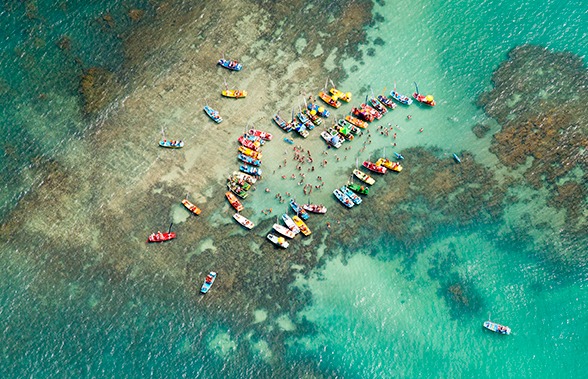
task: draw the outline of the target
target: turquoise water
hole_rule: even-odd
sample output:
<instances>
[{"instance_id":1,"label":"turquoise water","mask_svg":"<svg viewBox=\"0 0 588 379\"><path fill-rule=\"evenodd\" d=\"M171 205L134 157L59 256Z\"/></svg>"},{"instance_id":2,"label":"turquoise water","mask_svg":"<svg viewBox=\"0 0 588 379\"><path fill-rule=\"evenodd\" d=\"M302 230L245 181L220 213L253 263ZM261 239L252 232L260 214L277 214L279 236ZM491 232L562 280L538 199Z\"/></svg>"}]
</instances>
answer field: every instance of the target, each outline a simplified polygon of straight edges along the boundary
<instances>
[{"instance_id":1,"label":"turquoise water","mask_svg":"<svg viewBox=\"0 0 588 379\"><path fill-rule=\"evenodd\" d=\"M301 374L347 377L583 377L588 348L586 267L551 259L550 250L567 250L570 256L584 254L583 239L556 233L564 219L547 206L540 190L513 188L519 200L506 205L504 213L490 224L474 215L468 227L458 223L440 229L433 218L424 218L420 227L433 231L417 243L370 233L369 225L356 224L357 234L368 241L353 252L337 247L308 277L301 275L291 284L292 310L271 308L271 301L238 307L197 298L163 274L156 278L119 277L103 265L89 273L83 268L78 281L68 282L69 275L48 278L42 274L46 264L67 266L69 251L53 251L51 246L33 239L31 248L43 252L38 259L23 257L10 239L0 252L0 335L4 341L0 363L1 377L297 377ZM368 29L368 41L361 61L346 59L347 79L337 84L360 99L371 86L376 93L391 91L395 81L400 92L411 94L416 80L423 92L434 94L439 104L435 109L399 108L382 120L400 126L395 149L391 139L374 133L373 142L364 154L349 153L349 160L329 163L340 171L349 170L354 161L380 149L399 150L415 146L440 147L442 156L467 150L491 170L507 171L488 150L491 136L478 140L470 130L475 123L488 121L475 102L482 91L491 88L491 73L507 58L508 50L528 42L585 57L588 51L588 10L573 2L541 1L523 3L462 1L442 2L389 2L374 6L373 13L384 18ZM77 139L96 126L84 116L77 86L83 69L99 65L117 73L124 64L123 41L116 35L132 28L123 3L116 2L68 3L65 10L50 3L36 2L38 18L26 16L25 3L9 5L0 15L0 29L10 31L0 45L0 99L2 103L1 216L6 216L20 198L45 178L44 164L54 161L68 165L64 155ZM513 328L513 334L507 338L482 331L481 323L489 317ZM99 19L108 9L116 20L116 32L105 32ZM258 193L251 203L260 209L276 205ZM266 182L275 191L284 192L288 186L278 178ZM71 51L65 52L55 44L66 34L71 40ZM327 191L312 196L314 200L336 205ZM315 157L319 155L319 144L309 142ZM282 146L267 154L279 158ZM311 252L323 255L318 241ZM325 179L330 186L339 180L334 176ZM49 299L37 287L54 293ZM385 41L384 46L372 43L378 37ZM135 5L152 11L147 2ZM277 158L267 169L276 169ZM98 249L104 255L109 247Z\"/></svg>"}]
</instances>

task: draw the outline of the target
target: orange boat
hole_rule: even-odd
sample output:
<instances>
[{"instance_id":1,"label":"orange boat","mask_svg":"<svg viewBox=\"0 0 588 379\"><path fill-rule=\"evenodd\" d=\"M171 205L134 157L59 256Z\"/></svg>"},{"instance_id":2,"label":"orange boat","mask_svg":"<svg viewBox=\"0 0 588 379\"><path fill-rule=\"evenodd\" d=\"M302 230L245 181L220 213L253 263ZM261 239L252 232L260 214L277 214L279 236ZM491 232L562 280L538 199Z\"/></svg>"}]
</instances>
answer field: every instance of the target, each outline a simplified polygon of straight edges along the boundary
<instances>
[{"instance_id":1,"label":"orange boat","mask_svg":"<svg viewBox=\"0 0 588 379\"><path fill-rule=\"evenodd\" d=\"M345 120L354 125L363 129L368 128L368 123L367 123L364 121L349 115L348 114L345 118Z\"/></svg>"},{"instance_id":2,"label":"orange boat","mask_svg":"<svg viewBox=\"0 0 588 379\"><path fill-rule=\"evenodd\" d=\"M397 162L390 161L389 159L385 158L380 158L375 162L376 166L383 166L391 170L398 172L402 171L402 166Z\"/></svg>"},{"instance_id":3,"label":"orange boat","mask_svg":"<svg viewBox=\"0 0 588 379\"><path fill-rule=\"evenodd\" d=\"M196 205L192 203L188 200L187 199L183 199L182 202L183 205L190 211L196 215L198 215L201 213L201 209L196 206Z\"/></svg>"},{"instance_id":4,"label":"orange boat","mask_svg":"<svg viewBox=\"0 0 588 379\"><path fill-rule=\"evenodd\" d=\"M244 208L244 206L242 204L232 192L228 191L225 195L230 203L236 210L238 212L242 211Z\"/></svg>"},{"instance_id":5,"label":"orange boat","mask_svg":"<svg viewBox=\"0 0 588 379\"><path fill-rule=\"evenodd\" d=\"M328 94L323 91L322 91L318 94L321 99L329 105L333 107L338 108L341 106L341 102L336 99L338 98L329 96Z\"/></svg>"},{"instance_id":6,"label":"orange boat","mask_svg":"<svg viewBox=\"0 0 588 379\"><path fill-rule=\"evenodd\" d=\"M292 216L292 219L296 225L305 236L307 236L311 234L312 233L310 229L307 226L301 218L296 215Z\"/></svg>"}]
</instances>

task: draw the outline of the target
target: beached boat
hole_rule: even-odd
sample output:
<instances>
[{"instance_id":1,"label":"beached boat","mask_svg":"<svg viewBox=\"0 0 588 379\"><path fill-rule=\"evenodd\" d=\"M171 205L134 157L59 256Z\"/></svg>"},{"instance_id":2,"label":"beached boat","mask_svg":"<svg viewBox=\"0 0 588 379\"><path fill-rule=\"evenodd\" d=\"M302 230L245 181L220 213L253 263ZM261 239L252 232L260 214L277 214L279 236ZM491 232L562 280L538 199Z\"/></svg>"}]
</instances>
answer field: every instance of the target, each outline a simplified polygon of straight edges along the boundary
<instances>
[{"instance_id":1,"label":"beached boat","mask_svg":"<svg viewBox=\"0 0 588 379\"><path fill-rule=\"evenodd\" d=\"M244 206L242 204L232 192L229 191L225 193L225 195L232 207L238 212L242 211L244 208Z\"/></svg>"},{"instance_id":2,"label":"beached boat","mask_svg":"<svg viewBox=\"0 0 588 379\"><path fill-rule=\"evenodd\" d=\"M366 129L369 125L364 121L349 115L347 115L346 117L345 115L345 120L350 123L360 128Z\"/></svg>"},{"instance_id":3,"label":"beached boat","mask_svg":"<svg viewBox=\"0 0 588 379\"><path fill-rule=\"evenodd\" d=\"M367 112L371 114L374 118L379 120L380 119L383 117L383 113L379 112L378 110L371 106L365 103L362 103L361 106L362 109Z\"/></svg>"},{"instance_id":4,"label":"beached boat","mask_svg":"<svg viewBox=\"0 0 588 379\"><path fill-rule=\"evenodd\" d=\"M242 135L238 138L239 143L244 146L255 151L259 151L261 148L261 144L257 141L253 141L249 139Z\"/></svg>"},{"instance_id":5,"label":"beached boat","mask_svg":"<svg viewBox=\"0 0 588 379\"><path fill-rule=\"evenodd\" d=\"M353 191L360 194L367 195L369 194L369 187L358 184L353 183L349 183L346 187Z\"/></svg>"},{"instance_id":6,"label":"beached boat","mask_svg":"<svg viewBox=\"0 0 588 379\"><path fill-rule=\"evenodd\" d=\"M238 159L246 163L256 166L260 166L261 164L261 160L255 159L242 153L238 154Z\"/></svg>"},{"instance_id":7,"label":"beached boat","mask_svg":"<svg viewBox=\"0 0 588 379\"><path fill-rule=\"evenodd\" d=\"M341 91L334 87L331 87L329 90L330 93L334 98L342 100L346 102L350 102L352 98L352 94L351 92L347 92L345 93Z\"/></svg>"},{"instance_id":8,"label":"beached boat","mask_svg":"<svg viewBox=\"0 0 588 379\"><path fill-rule=\"evenodd\" d=\"M152 234L148 236L148 240L147 241L151 243L154 242L162 242L170 240L176 238L176 233L174 232L165 232L163 233L159 231L156 233L152 233Z\"/></svg>"},{"instance_id":9,"label":"beached boat","mask_svg":"<svg viewBox=\"0 0 588 379\"><path fill-rule=\"evenodd\" d=\"M204 294L206 294L210 289L214 282L218 273L211 271L206 277L204 282L201 288L200 292Z\"/></svg>"},{"instance_id":10,"label":"beached boat","mask_svg":"<svg viewBox=\"0 0 588 379\"><path fill-rule=\"evenodd\" d=\"M294 238L296 235L296 233L295 233L288 228L280 224L276 223L273 225L273 229L277 232L289 238Z\"/></svg>"},{"instance_id":11,"label":"beached boat","mask_svg":"<svg viewBox=\"0 0 588 379\"><path fill-rule=\"evenodd\" d=\"M284 237L273 235L275 234L269 233L266 238L276 245L282 247L282 248L286 248L290 245L289 244L285 239Z\"/></svg>"},{"instance_id":12,"label":"beached boat","mask_svg":"<svg viewBox=\"0 0 588 379\"><path fill-rule=\"evenodd\" d=\"M386 158L381 157L374 163L378 166L382 166L387 168L388 169L398 172L402 171L402 167L398 162L394 162Z\"/></svg>"},{"instance_id":13,"label":"beached boat","mask_svg":"<svg viewBox=\"0 0 588 379\"><path fill-rule=\"evenodd\" d=\"M327 118L330 116L330 112L325 108L320 106L317 104L311 102L307 104L307 109L311 112L315 112L318 116L322 117Z\"/></svg>"},{"instance_id":14,"label":"beached boat","mask_svg":"<svg viewBox=\"0 0 588 379\"><path fill-rule=\"evenodd\" d=\"M272 119L281 129L287 132L290 132L293 128L293 126L289 123L287 122L277 114L275 114Z\"/></svg>"},{"instance_id":15,"label":"beached boat","mask_svg":"<svg viewBox=\"0 0 588 379\"><path fill-rule=\"evenodd\" d=\"M306 236L310 235L312 233L311 231L304 222L301 218L295 215L295 216L292 217L292 220L300 230L302 234L303 234Z\"/></svg>"},{"instance_id":16,"label":"beached boat","mask_svg":"<svg viewBox=\"0 0 588 379\"><path fill-rule=\"evenodd\" d=\"M248 192L242 187L237 184L230 182L229 183L228 181L227 186L230 190L232 192L236 195L243 199L244 199L248 196Z\"/></svg>"},{"instance_id":17,"label":"beached boat","mask_svg":"<svg viewBox=\"0 0 588 379\"><path fill-rule=\"evenodd\" d=\"M220 113L207 105L203 108L206 114L217 123L223 122L221 121L223 120L222 117L220 115Z\"/></svg>"},{"instance_id":18,"label":"beached boat","mask_svg":"<svg viewBox=\"0 0 588 379\"><path fill-rule=\"evenodd\" d=\"M368 122L372 122L375 118L376 117L369 112L368 111L361 108L354 107L353 109L352 107L352 114L360 119Z\"/></svg>"},{"instance_id":19,"label":"beached boat","mask_svg":"<svg viewBox=\"0 0 588 379\"><path fill-rule=\"evenodd\" d=\"M334 136L329 133L326 131L322 131L321 133L321 137L325 140L327 144L335 148L340 148L342 144L341 143L340 139L338 136Z\"/></svg>"},{"instance_id":20,"label":"beached boat","mask_svg":"<svg viewBox=\"0 0 588 379\"><path fill-rule=\"evenodd\" d=\"M377 97L380 102L381 103L387 107L391 109L395 109L397 106L397 104L395 103L389 98L382 95L378 95L378 97Z\"/></svg>"},{"instance_id":21,"label":"beached boat","mask_svg":"<svg viewBox=\"0 0 588 379\"><path fill-rule=\"evenodd\" d=\"M246 164L243 164L239 167L241 171L250 175L256 176L258 177L262 175L262 170L258 168L251 166L250 166Z\"/></svg>"},{"instance_id":22,"label":"beached boat","mask_svg":"<svg viewBox=\"0 0 588 379\"><path fill-rule=\"evenodd\" d=\"M296 234L300 233L300 230L296 224L288 214L283 214L282 217L282 219L286 225L292 232Z\"/></svg>"},{"instance_id":23,"label":"beached boat","mask_svg":"<svg viewBox=\"0 0 588 379\"><path fill-rule=\"evenodd\" d=\"M250 184L255 184L257 180L257 178L242 172L234 171L232 174L233 178L235 178L239 180L245 181Z\"/></svg>"},{"instance_id":24,"label":"beached boat","mask_svg":"<svg viewBox=\"0 0 588 379\"><path fill-rule=\"evenodd\" d=\"M340 190L339 189L335 189L333 192L333 193L338 200L344 205L349 208L353 207L355 205L353 201Z\"/></svg>"},{"instance_id":25,"label":"beached boat","mask_svg":"<svg viewBox=\"0 0 588 379\"><path fill-rule=\"evenodd\" d=\"M493 322L489 320L484 322L483 326L487 329L492 331L496 333L507 335L511 334L511 330L508 326L504 326L500 324Z\"/></svg>"},{"instance_id":26,"label":"beached boat","mask_svg":"<svg viewBox=\"0 0 588 379\"><path fill-rule=\"evenodd\" d=\"M329 105L335 108L339 108L341 106L341 102L337 100L337 98L336 97L332 97L323 91L320 91L318 95L321 100L322 100Z\"/></svg>"},{"instance_id":27,"label":"beached boat","mask_svg":"<svg viewBox=\"0 0 588 379\"><path fill-rule=\"evenodd\" d=\"M374 163L369 161L364 161L362 165L369 170L380 174L384 174L387 172L387 168L386 168L382 166L378 166Z\"/></svg>"},{"instance_id":28,"label":"beached boat","mask_svg":"<svg viewBox=\"0 0 588 379\"><path fill-rule=\"evenodd\" d=\"M262 153L258 151L253 150L244 146L239 146L238 151L246 155L250 156L256 159L261 159L262 157Z\"/></svg>"},{"instance_id":29,"label":"beached boat","mask_svg":"<svg viewBox=\"0 0 588 379\"><path fill-rule=\"evenodd\" d=\"M181 148L184 146L184 142L180 140L170 140L164 139L159 141L159 146L167 148Z\"/></svg>"},{"instance_id":30,"label":"beached boat","mask_svg":"<svg viewBox=\"0 0 588 379\"><path fill-rule=\"evenodd\" d=\"M340 187L341 192L345 194L348 197L357 205L361 204L362 200L360 196L359 196L348 188L347 186L344 186Z\"/></svg>"},{"instance_id":31,"label":"beached boat","mask_svg":"<svg viewBox=\"0 0 588 379\"><path fill-rule=\"evenodd\" d=\"M247 91L243 90L232 89L228 89L226 90L222 90L221 94L225 97L234 98L236 99L241 98L245 98L247 95Z\"/></svg>"},{"instance_id":32,"label":"beached boat","mask_svg":"<svg viewBox=\"0 0 588 379\"><path fill-rule=\"evenodd\" d=\"M302 206L306 211L319 214L325 214L327 211L327 207L321 204L313 204L307 203L309 204L303 204Z\"/></svg>"},{"instance_id":33,"label":"beached boat","mask_svg":"<svg viewBox=\"0 0 588 379\"><path fill-rule=\"evenodd\" d=\"M374 97L370 97L372 98L369 98L369 102L373 108L383 115L387 113L389 111L388 110L385 106L381 104L379 100Z\"/></svg>"},{"instance_id":34,"label":"beached boat","mask_svg":"<svg viewBox=\"0 0 588 379\"><path fill-rule=\"evenodd\" d=\"M397 92L396 89L395 89L390 92L390 96L395 100L401 104L403 105L407 105L407 106L412 104L413 100L408 97Z\"/></svg>"},{"instance_id":35,"label":"beached boat","mask_svg":"<svg viewBox=\"0 0 588 379\"><path fill-rule=\"evenodd\" d=\"M354 169L353 172L354 175L360 180L364 182L369 185L373 185L375 183L375 179L373 178L369 175L357 169Z\"/></svg>"},{"instance_id":36,"label":"beached boat","mask_svg":"<svg viewBox=\"0 0 588 379\"><path fill-rule=\"evenodd\" d=\"M226 68L233 71L238 71L242 70L243 66L242 64L235 60L228 60L223 58L218 61L218 64L225 68Z\"/></svg>"},{"instance_id":37,"label":"beached boat","mask_svg":"<svg viewBox=\"0 0 588 379\"><path fill-rule=\"evenodd\" d=\"M248 229L252 229L254 227L254 223L249 220L245 217L238 213L235 213L233 216L234 219L240 224L244 227Z\"/></svg>"},{"instance_id":38,"label":"beached boat","mask_svg":"<svg viewBox=\"0 0 588 379\"><path fill-rule=\"evenodd\" d=\"M419 103L424 104L431 106L435 106L437 104L436 103L433 96L431 95L424 95L419 93L418 86L416 82L414 83L416 88L416 89L414 93L413 94L413 98L419 102Z\"/></svg>"},{"instance_id":39,"label":"beached boat","mask_svg":"<svg viewBox=\"0 0 588 379\"><path fill-rule=\"evenodd\" d=\"M454 152L453 156L454 160L458 163L461 163L461 160Z\"/></svg>"},{"instance_id":40,"label":"beached boat","mask_svg":"<svg viewBox=\"0 0 588 379\"><path fill-rule=\"evenodd\" d=\"M271 141L273 139L273 135L270 133L263 131L255 129L249 129L248 132L249 135L255 136L267 141Z\"/></svg>"},{"instance_id":41,"label":"beached boat","mask_svg":"<svg viewBox=\"0 0 588 379\"><path fill-rule=\"evenodd\" d=\"M307 212L297 203L296 204L295 200L291 199L289 203L291 205L290 206L295 213L304 220L308 220L309 216Z\"/></svg>"},{"instance_id":42,"label":"beached boat","mask_svg":"<svg viewBox=\"0 0 588 379\"><path fill-rule=\"evenodd\" d=\"M182 202L182 203L188 210L196 215L198 215L201 213L201 209L187 199L183 199Z\"/></svg>"}]
</instances>

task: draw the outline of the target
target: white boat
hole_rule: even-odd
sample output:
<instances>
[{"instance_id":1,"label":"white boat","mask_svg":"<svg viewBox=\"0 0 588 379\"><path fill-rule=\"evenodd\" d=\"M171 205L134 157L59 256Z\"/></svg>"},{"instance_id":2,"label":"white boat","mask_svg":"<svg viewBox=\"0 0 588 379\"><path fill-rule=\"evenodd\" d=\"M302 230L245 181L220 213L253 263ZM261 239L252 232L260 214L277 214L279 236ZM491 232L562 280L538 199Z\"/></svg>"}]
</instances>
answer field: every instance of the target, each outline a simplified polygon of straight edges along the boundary
<instances>
[{"instance_id":1,"label":"white boat","mask_svg":"<svg viewBox=\"0 0 588 379\"><path fill-rule=\"evenodd\" d=\"M267 239L274 243L275 244L283 248L287 248L289 245L289 244L285 239L284 237L278 236L275 235L270 233L270 234L267 235Z\"/></svg>"},{"instance_id":2,"label":"white boat","mask_svg":"<svg viewBox=\"0 0 588 379\"><path fill-rule=\"evenodd\" d=\"M257 180L254 176L247 174L243 172L234 171L233 173L233 177L240 179L238 180L243 180L251 184L255 184Z\"/></svg>"},{"instance_id":3,"label":"white boat","mask_svg":"<svg viewBox=\"0 0 588 379\"><path fill-rule=\"evenodd\" d=\"M322 131L321 133L321 137L325 140L328 145L332 146L337 149L341 147L341 142L338 136L334 136L329 133L326 131Z\"/></svg>"},{"instance_id":4,"label":"white boat","mask_svg":"<svg viewBox=\"0 0 588 379\"><path fill-rule=\"evenodd\" d=\"M282 219L286 225L292 232L296 234L300 233L300 230L296 224L287 214L283 214L282 217Z\"/></svg>"},{"instance_id":5,"label":"white boat","mask_svg":"<svg viewBox=\"0 0 588 379\"><path fill-rule=\"evenodd\" d=\"M354 206L355 205L353 201L351 199L338 189L334 189L333 193L338 200L347 207L350 208Z\"/></svg>"},{"instance_id":6,"label":"white boat","mask_svg":"<svg viewBox=\"0 0 588 379\"><path fill-rule=\"evenodd\" d=\"M361 197L356 194L352 191L346 186L342 186L340 189L342 193L343 193L348 197L356 204L358 205L362 203L362 201Z\"/></svg>"},{"instance_id":7,"label":"white boat","mask_svg":"<svg viewBox=\"0 0 588 379\"><path fill-rule=\"evenodd\" d=\"M273 229L280 234L289 238L293 238L297 235L295 233L288 228L282 225L276 223L273 225Z\"/></svg>"},{"instance_id":8,"label":"white boat","mask_svg":"<svg viewBox=\"0 0 588 379\"><path fill-rule=\"evenodd\" d=\"M240 214L239 213L235 213L233 216L233 217L237 222L243 226L248 229L252 229L254 227L254 223L249 220Z\"/></svg>"},{"instance_id":9,"label":"white boat","mask_svg":"<svg viewBox=\"0 0 588 379\"><path fill-rule=\"evenodd\" d=\"M216 278L217 275L216 272L210 272L206 277L204 282L202 286L200 291L204 294L207 293L214 282Z\"/></svg>"},{"instance_id":10,"label":"white boat","mask_svg":"<svg viewBox=\"0 0 588 379\"><path fill-rule=\"evenodd\" d=\"M511 334L511 330L508 326L504 326L489 320L484 322L483 326L487 329L496 333L507 335Z\"/></svg>"}]
</instances>

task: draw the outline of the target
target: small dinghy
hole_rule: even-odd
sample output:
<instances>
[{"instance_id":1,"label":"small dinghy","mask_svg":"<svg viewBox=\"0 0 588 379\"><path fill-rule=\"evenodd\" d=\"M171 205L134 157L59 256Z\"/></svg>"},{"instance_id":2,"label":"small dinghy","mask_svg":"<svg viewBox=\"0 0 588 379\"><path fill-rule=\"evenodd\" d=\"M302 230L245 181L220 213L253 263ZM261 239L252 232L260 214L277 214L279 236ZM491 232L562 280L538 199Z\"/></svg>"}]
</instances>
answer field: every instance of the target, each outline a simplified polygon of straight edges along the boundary
<instances>
[{"instance_id":1,"label":"small dinghy","mask_svg":"<svg viewBox=\"0 0 588 379\"><path fill-rule=\"evenodd\" d=\"M212 270L206 277L204 282L201 288L200 292L204 294L206 294L208 292L215 280L217 275L216 272L212 272Z\"/></svg>"},{"instance_id":2,"label":"small dinghy","mask_svg":"<svg viewBox=\"0 0 588 379\"><path fill-rule=\"evenodd\" d=\"M484 322L483 326L487 329L496 333L500 334L507 335L511 334L511 330L508 326L504 326L489 320Z\"/></svg>"}]
</instances>

